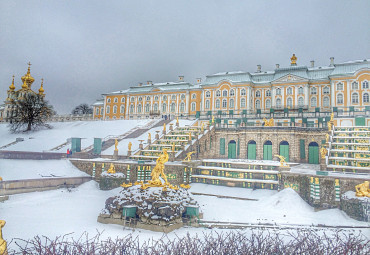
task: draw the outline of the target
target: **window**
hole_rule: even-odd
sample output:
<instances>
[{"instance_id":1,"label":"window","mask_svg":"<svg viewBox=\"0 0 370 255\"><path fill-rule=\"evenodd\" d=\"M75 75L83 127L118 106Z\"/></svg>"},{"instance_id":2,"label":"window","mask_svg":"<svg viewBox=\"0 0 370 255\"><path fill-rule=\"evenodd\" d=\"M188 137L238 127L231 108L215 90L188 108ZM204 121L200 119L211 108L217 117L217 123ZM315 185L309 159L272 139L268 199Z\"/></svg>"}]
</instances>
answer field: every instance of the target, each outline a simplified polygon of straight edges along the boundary
<instances>
[{"instance_id":1,"label":"window","mask_svg":"<svg viewBox=\"0 0 370 255\"><path fill-rule=\"evenodd\" d=\"M317 93L317 88L316 87L312 87L311 90L311 95L316 95Z\"/></svg>"},{"instance_id":2,"label":"window","mask_svg":"<svg viewBox=\"0 0 370 255\"><path fill-rule=\"evenodd\" d=\"M316 107L317 105L317 101L316 97L312 97L311 100L311 107Z\"/></svg>"},{"instance_id":3,"label":"window","mask_svg":"<svg viewBox=\"0 0 370 255\"><path fill-rule=\"evenodd\" d=\"M150 105L148 102L145 106L145 111L147 114L150 110Z\"/></svg>"},{"instance_id":4,"label":"window","mask_svg":"<svg viewBox=\"0 0 370 255\"><path fill-rule=\"evenodd\" d=\"M107 100L107 103L111 103L111 99L109 97Z\"/></svg>"},{"instance_id":5,"label":"window","mask_svg":"<svg viewBox=\"0 0 370 255\"><path fill-rule=\"evenodd\" d=\"M125 102L125 98L123 96L121 99L122 104L123 103Z\"/></svg>"},{"instance_id":6,"label":"window","mask_svg":"<svg viewBox=\"0 0 370 255\"><path fill-rule=\"evenodd\" d=\"M96 108L96 115L99 115L99 108Z\"/></svg>"},{"instance_id":7,"label":"window","mask_svg":"<svg viewBox=\"0 0 370 255\"><path fill-rule=\"evenodd\" d=\"M211 94L211 92L210 91L206 91L205 96L207 97L205 98L210 98Z\"/></svg>"},{"instance_id":8,"label":"window","mask_svg":"<svg viewBox=\"0 0 370 255\"><path fill-rule=\"evenodd\" d=\"M271 95L271 90L266 90L266 97L270 97Z\"/></svg>"},{"instance_id":9,"label":"window","mask_svg":"<svg viewBox=\"0 0 370 255\"><path fill-rule=\"evenodd\" d=\"M210 108L210 100L206 100L205 104L205 108L208 109Z\"/></svg>"},{"instance_id":10,"label":"window","mask_svg":"<svg viewBox=\"0 0 370 255\"><path fill-rule=\"evenodd\" d=\"M281 108L281 100L282 99L278 98L276 100L276 106L277 108Z\"/></svg>"},{"instance_id":11,"label":"window","mask_svg":"<svg viewBox=\"0 0 370 255\"><path fill-rule=\"evenodd\" d=\"M281 90L282 89L278 88L276 90L276 95L281 95Z\"/></svg>"},{"instance_id":12,"label":"window","mask_svg":"<svg viewBox=\"0 0 370 255\"><path fill-rule=\"evenodd\" d=\"M323 106L325 107L329 107L330 103L330 101L329 96L328 98L327 96L323 98Z\"/></svg>"},{"instance_id":13,"label":"window","mask_svg":"<svg viewBox=\"0 0 370 255\"><path fill-rule=\"evenodd\" d=\"M293 106L293 100L290 96L287 100L287 106L288 108L292 108Z\"/></svg>"},{"instance_id":14,"label":"window","mask_svg":"<svg viewBox=\"0 0 370 255\"><path fill-rule=\"evenodd\" d=\"M163 97L163 101L167 101L167 96L165 94Z\"/></svg>"},{"instance_id":15,"label":"window","mask_svg":"<svg viewBox=\"0 0 370 255\"><path fill-rule=\"evenodd\" d=\"M171 110L170 108L171 112L175 112L176 107L175 103L172 103L171 106Z\"/></svg>"},{"instance_id":16,"label":"window","mask_svg":"<svg viewBox=\"0 0 370 255\"><path fill-rule=\"evenodd\" d=\"M272 108L271 107L271 100L269 99L268 98L265 102L266 109Z\"/></svg>"},{"instance_id":17,"label":"window","mask_svg":"<svg viewBox=\"0 0 370 255\"><path fill-rule=\"evenodd\" d=\"M100 111L100 115L103 115L103 108L101 108Z\"/></svg>"},{"instance_id":18,"label":"window","mask_svg":"<svg viewBox=\"0 0 370 255\"><path fill-rule=\"evenodd\" d=\"M219 97L221 96L221 91L219 90L216 91L216 96Z\"/></svg>"},{"instance_id":19,"label":"window","mask_svg":"<svg viewBox=\"0 0 370 255\"><path fill-rule=\"evenodd\" d=\"M154 98L155 101L158 101L159 99L158 95L157 97L156 95Z\"/></svg>"},{"instance_id":20,"label":"window","mask_svg":"<svg viewBox=\"0 0 370 255\"><path fill-rule=\"evenodd\" d=\"M111 113L110 112L110 106L107 106L106 111L107 114Z\"/></svg>"},{"instance_id":21,"label":"window","mask_svg":"<svg viewBox=\"0 0 370 255\"><path fill-rule=\"evenodd\" d=\"M183 112L185 111L185 103L182 102L180 105L180 111Z\"/></svg>"},{"instance_id":22,"label":"window","mask_svg":"<svg viewBox=\"0 0 370 255\"><path fill-rule=\"evenodd\" d=\"M229 103L229 107L232 108L234 108L234 99L230 99Z\"/></svg>"},{"instance_id":23,"label":"window","mask_svg":"<svg viewBox=\"0 0 370 255\"><path fill-rule=\"evenodd\" d=\"M156 112L158 112L158 105L156 102L153 107L153 110Z\"/></svg>"},{"instance_id":24,"label":"window","mask_svg":"<svg viewBox=\"0 0 370 255\"><path fill-rule=\"evenodd\" d=\"M124 113L125 111L125 107L126 106L122 105L120 107L120 113Z\"/></svg>"},{"instance_id":25,"label":"window","mask_svg":"<svg viewBox=\"0 0 370 255\"><path fill-rule=\"evenodd\" d=\"M196 94L194 94L196 93L192 94L192 99L196 99Z\"/></svg>"},{"instance_id":26,"label":"window","mask_svg":"<svg viewBox=\"0 0 370 255\"><path fill-rule=\"evenodd\" d=\"M142 97L139 97L138 100L139 101L141 102L143 99Z\"/></svg>"},{"instance_id":27,"label":"window","mask_svg":"<svg viewBox=\"0 0 370 255\"><path fill-rule=\"evenodd\" d=\"M185 94L181 94L181 97L180 97L183 101L185 98Z\"/></svg>"},{"instance_id":28,"label":"window","mask_svg":"<svg viewBox=\"0 0 370 255\"><path fill-rule=\"evenodd\" d=\"M323 94L329 94L330 92L330 88L327 86L326 85L323 89Z\"/></svg>"},{"instance_id":29,"label":"window","mask_svg":"<svg viewBox=\"0 0 370 255\"><path fill-rule=\"evenodd\" d=\"M235 95L235 91L236 90L232 89L230 91L230 96L234 96Z\"/></svg>"},{"instance_id":30,"label":"window","mask_svg":"<svg viewBox=\"0 0 370 255\"><path fill-rule=\"evenodd\" d=\"M151 98L149 97L151 96L147 96L146 99L148 101L150 101Z\"/></svg>"},{"instance_id":31,"label":"window","mask_svg":"<svg viewBox=\"0 0 370 255\"><path fill-rule=\"evenodd\" d=\"M358 82L354 81L353 83L352 81L352 90L357 90L358 88Z\"/></svg>"},{"instance_id":32,"label":"window","mask_svg":"<svg viewBox=\"0 0 370 255\"><path fill-rule=\"evenodd\" d=\"M362 85L363 89L369 89L369 85L368 81L363 81Z\"/></svg>"},{"instance_id":33,"label":"window","mask_svg":"<svg viewBox=\"0 0 370 255\"><path fill-rule=\"evenodd\" d=\"M241 91L241 96L245 96L246 94L246 89L243 88Z\"/></svg>"},{"instance_id":34,"label":"window","mask_svg":"<svg viewBox=\"0 0 370 255\"><path fill-rule=\"evenodd\" d=\"M114 99L114 103L117 103L118 102L118 98L116 96Z\"/></svg>"},{"instance_id":35,"label":"window","mask_svg":"<svg viewBox=\"0 0 370 255\"><path fill-rule=\"evenodd\" d=\"M137 113L141 113L142 111L142 105L140 104L138 104L137 109Z\"/></svg>"},{"instance_id":36,"label":"window","mask_svg":"<svg viewBox=\"0 0 370 255\"><path fill-rule=\"evenodd\" d=\"M223 99L222 103L222 107L225 108L227 107L227 100L225 99Z\"/></svg>"},{"instance_id":37,"label":"window","mask_svg":"<svg viewBox=\"0 0 370 255\"><path fill-rule=\"evenodd\" d=\"M134 106L132 103L130 106L130 114L133 114L134 112Z\"/></svg>"},{"instance_id":38,"label":"window","mask_svg":"<svg viewBox=\"0 0 370 255\"><path fill-rule=\"evenodd\" d=\"M176 100L176 95L172 95L171 98L172 100Z\"/></svg>"},{"instance_id":39,"label":"window","mask_svg":"<svg viewBox=\"0 0 370 255\"><path fill-rule=\"evenodd\" d=\"M353 93L352 96L352 104L358 104L359 102L359 100L358 93Z\"/></svg>"},{"instance_id":40,"label":"window","mask_svg":"<svg viewBox=\"0 0 370 255\"><path fill-rule=\"evenodd\" d=\"M132 102L135 101L135 97L131 97L130 101Z\"/></svg>"},{"instance_id":41,"label":"window","mask_svg":"<svg viewBox=\"0 0 370 255\"><path fill-rule=\"evenodd\" d=\"M191 105L191 111L195 111L196 109L196 104L194 101Z\"/></svg>"},{"instance_id":42,"label":"window","mask_svg":"<svg viewBox=\"0 0 370 255\"><path fill-rule=\"evenodd\" d=\"M369 103L369 94L368 93L364 93L363 96L363 103Z\"/></svg>"},{"instance_id":43,"label":"window","mask_svg":"<svg viewBox=\"0 0 370 255\"><path fill-rule=\"evenodd\" d=\"M167 108L167 107L166 103L163 103L162 106L162 111L165 112L166 112Z\"/></svg>"},{"instance_id":44,"label":"window","mask_svg":"<svg viewBox=\"0 0 370 255\"><path fill-rule=\"evenodd\" d=\"M256 91L256 97L261 97L261 93L258 89L258 91Z\"/></svg>"},{"instance_id":45,"label":"window","mask_svg":"<svg viewBox=\"0 0 370 255\"><path fill-rule=\"evenodd\" d=\"M293 95L293 88L289 87L288 89L287 87L287 95Z\"/></svg>"},{"instance_id":46,"label":"window","mask_svg":"<svg viewBox=\"0 0 370 255\"><path fill-rule=\"evenodd\" d=\"M216 101L216 108L219 109L220 107L220 101L218 98Z\"/></svg>"},{"instance_id":47,"label":"window","mask_svg":"<svg viewBox=\"0 0 370 255\"><path fill-rule=\"evenodd\" d=\"M337 104L343 104L343 94L338 94L337 97Z\"/></svg>"},{"instance_id":48,"label":"window","mask_svg":"<svg viewBox=\"0 0 370 255\"><path fill-rule=\"evenodd\" d=\"M303 87L299 87L298 90L298 94L300 95L304 94L304 88Z\"/></svg>"},{"instance_id":49,"label":"window","mask_svg":"<svg viewBox=\"0 0 370 255\"><path fill-rule=\"evenodd\" d=\"M227 97L228 95L228 91L227 90L223 90L222 95L223 97Z\"/></svg>"},{"instance_id":50,"label":"window","mask_svg":"<svg viewBox=\"0 0 370 255\"><path fill-rule=\"evenodd\" d=\"M260 107L261 105L260 104L260 100L256 100L255 104L255 108L258 109L262 108Z\"/></svg>"},{"instance_id":51,"label":"window","mask_svg":"<svg viewBox=\"0 0 370 255\"><path fill-rule=\"evenodd\" d=\"M246 106L246 100L247 99L243 98L241 100L241 108L245 108Z\"/></svg>"},{"instance_id":52,"label":"window","mask_svg":"<svg viewBox=\"0 0 370 255\"><path fill-rule=\"evenodd\" d=\"M341 82L340 81L337 85L337 91L342 91L343 89L343 83Z\"/></svg>"}]
</instances>

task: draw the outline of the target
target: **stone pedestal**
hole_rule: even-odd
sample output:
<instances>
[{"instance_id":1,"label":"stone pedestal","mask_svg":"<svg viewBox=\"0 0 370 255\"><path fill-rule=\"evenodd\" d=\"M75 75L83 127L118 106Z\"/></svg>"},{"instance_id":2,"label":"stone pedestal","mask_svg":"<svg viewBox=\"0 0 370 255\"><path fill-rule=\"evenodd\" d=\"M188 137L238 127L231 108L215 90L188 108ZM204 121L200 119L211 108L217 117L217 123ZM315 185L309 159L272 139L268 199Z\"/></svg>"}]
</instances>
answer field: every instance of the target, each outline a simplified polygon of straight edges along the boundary
<instances>
[{"instance_id":1,"label":"stone pedestal","mask_svg":"<svg viewBox=\"0 0 370 255\"><path fill-rule=\"evenodd\" d=\"M175 156L176 152L171 152L170 155L170 161L173 162L175 161Z\"/></svg>"},{"instance_id":2,"label":"stone pedestal","mask_svg":"<svg viewBox=\"0 0 370 255\"><path fill-rule=\"evenodd\" d=\"M170 131L173 131L173 124L170 124L170 129L169 127Z\"/></svg>"},{"instance_id":3,"label":"stone pedestal","mask_svg":"<svg viewBox=\"0 0 370 255\"><path fill-rule=\"evenodd\" d=\"M131 156L132 152L130 149L127 153L127 156Z\"/></svg>"},{"instance_id":4,"label":"stone pedestal","mask_svg":"<svg viewBox=\"0 0 370 255\"><path fill-rule=\"evenodd\" d=\"M147 142L149 144L151 144L151 139L148 139Z\"/></svg>"},{"instance_id":5,"label":"stone pedestal","mask_svg":"<svg viewBox=\"0 0 370 255\"><path fill-rule=\"evenodd\" d=\"M141 142L139 145L139 149L142 150L143 150L143 144Z\"/></svg>"},{"instance_id":6,"label":"stone pedestal","mask_svg":"<svg viewBox=\"0 0 370 255\"><path fill-rule=\"evenodd\" d=\"M166 130L163 130L162 133L163 134L165 135L166 134Z\"/></svg>"},{"instance_id":7,"label":"stone pedestal","mask_svg":"<svg viewBox=\"0 0 370 255\"><path fill-rule=\"evenodd\" d=\"M292 168L288 167L281 167L279 166L278 170L281 172L290 172L290 169Z\"/></svg>"},{"instance_id":8,"label":"stone pedestal","mask_svg":"<svg viewBox=\"0 0 370 255\"><path fill-rule=\"evenodd\" d=\"M113 157L114 159L118 159L118 150L114 150Z\"/></svg>"},{"instance_id":9,"label":"stone pedestal","mask_svg":"<svg viewBox=\"0 0 370 255\"><path fill-rule=\"evenodd\" d=\"M159 138L159 133L156 133L155 138L156 139L158 140Z\"/></svg>"},{"instance_id":10,"label":"stone pedestal","mask_svg":"<svg viewBox=\"0 0 370 255\"><path fill-rule=\"evenodd\" d=\"M176 122L176 127L179 127L179 122Z\"/></svg>"}]
</instances>

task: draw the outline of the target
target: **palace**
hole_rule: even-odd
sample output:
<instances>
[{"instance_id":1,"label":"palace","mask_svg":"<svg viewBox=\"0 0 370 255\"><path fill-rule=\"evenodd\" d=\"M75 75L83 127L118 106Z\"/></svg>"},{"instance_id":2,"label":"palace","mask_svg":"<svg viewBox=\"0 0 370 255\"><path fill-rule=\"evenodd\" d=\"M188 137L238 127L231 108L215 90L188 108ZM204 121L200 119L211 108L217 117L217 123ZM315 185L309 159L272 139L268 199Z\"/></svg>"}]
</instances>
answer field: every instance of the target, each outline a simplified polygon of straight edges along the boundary
<instances>
[{"instance_id":1,"label":"palace","mask_svg":"<svg viewBox=\"0 0 370 255\"><path fill-rule=\"evenodd\" d=\"M218 114L224 113L243 114L278 112L286 110L299 112L303 111L312 112L319 110L326 112L334 111L368 110L370 106L369 96L370 92L369 86L370 78L370 59L340 63L334 63L334 58L330 58L329 66L316 67L313 60L309 66L299 66L294 53L289 67L281 67L278 63L274 71L263 71L259 64L256 72L227 72L208 75L203 83L199 77L195 85L184 81L184 76L179 76L178 82L154 83L149 81L145 84L140 83L128 89L104 94L102 99L93 104L94 112L94 119L122 119L149 118L160 115L184 116L194 116Z\"/></svg>"},{"instance_id":2,"label":"palace","mask_svg":"<svg viewBox=\"0 0 370 255\"><path fill-rule=\"evenodd\" d=\"M31 89L31 86L35 80L31 75L30 72L30 68L31 64L29 63L28 62L29 67L27 73L23 76L21 77L22 83L21 89L17 90L16 89L14 83L14 74L13 77L12 82L7 93L7 97L4 103L6 103L1 107L0 108L0 121L3 120L8 123L10 117L16 114L14 108L15 107L13 103L13 102L18 100L20 98L24 97L26 94L31 93L38 94L42 96L43 97L45 97L43 85L43 79L41 79L41 85L37 93Z\"/></svg>"}]
</instances>

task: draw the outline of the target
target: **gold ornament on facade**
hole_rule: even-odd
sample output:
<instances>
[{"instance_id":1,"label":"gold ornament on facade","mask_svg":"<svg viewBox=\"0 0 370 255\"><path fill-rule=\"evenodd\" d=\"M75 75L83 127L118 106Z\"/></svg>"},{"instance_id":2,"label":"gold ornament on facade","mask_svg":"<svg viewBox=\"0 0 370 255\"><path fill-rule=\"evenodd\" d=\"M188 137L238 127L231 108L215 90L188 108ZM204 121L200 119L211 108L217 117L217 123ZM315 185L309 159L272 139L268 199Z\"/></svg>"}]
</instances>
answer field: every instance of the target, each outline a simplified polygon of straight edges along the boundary
<instances>
[{"instance_id":1,"label":"gold ornament on facade","mask_svg":"<svg viewBox=\"0 0 370 255\"><path fill-rule=\"evenodd\" d=\"M10 91L14 91L15 89L14 80L15 76L13 74L12 78L13 76L12 81L12 83L9 87Z\"/></svg>"},{"instance_id":2,"label":"gold ornament on facade","mask_svg":"<svg viewBox=\"0 0 370 255\"><path fill-rule=\"evenodd\" d=\"M2 177L0 175L0 181L3 181Z\"/></svg>"},{"instance_id":3,"label":"gold ornament on facade","mask_svg":"<svg viewBox=\"0 0 370 255\"><path fill-rule=\"evenodd\" d=\"M275 157L278 157L280 161L280 167L289 167L286 161L285 162L285 157L280 155L275 155Z\"/></svg>"},{"instance_id":4,"label":"gold ornament on facade","mask_svg":"<svg viewBox=\"0 0 370 255\"><path fill-rule=\"evenodd\" d=\"M291 65L296 65L297 63L297 58L294 53L293 55L290 59L291 61Z\"/></svg>"},{"instance_id":5,"label":"gold ornament on facade","mask_svg":"<svg viewBox=\"0 0 370 255\"><path fill-rule=\"evenodd\" d=\"M4 220L0 220L0 253L1 255L5 255L8 254L7 251L7 242L3 239L2 230L6 223Z\"/></svg>"},{"instance_id":6,"label":"gold ornament on facade","mask_svg":"<svg viewBox=\"0 0 370 255\"><path fill-rule=\"evenodd\" d=\"M39 91L39 95L44 95L43 81L44 80L42 77L41 82L42 80L41 85Z\"/></svg>"},{"instance_id":7,"label":"gold ornament on facade","mask_svg":"<svg viewBox=\"0 0 370 255\"><path fill-rule=\"evenodd\" d=\"M107 173L111 174L115 174L116 173L115 168L113 162L112 164L111 162L110 167L107 171Z\"/></svg>"},{"instance_id":8,"label":"gold ornament on facade","mask_svg":"<svg viewBox=\"0 0 370 255\"><path fill-rule=\"evenodd\" d=\"M326 156L328 151L327 150L325 147L322 147L320 150L321 158L324 159L325 159L325 155Z\"/></svg>"},{"instance_id":9,"label":"gold ornament on facade","mask_svg":"<svg viewBox=\"0 0 370 255\"><path fill-rule=\"evenodd\" d=\"M369 181L365 181L364 183L359 184L355 186L356 194L357 197L370 197L370 192Z\"/></svg>"},{"instance_id":10,"label":"gold ornament on facade","mask_svg":"<svg viewBox=\"0 0 370 255\"><path fill-rule=\"evenodd\" d=\"M264 123L264 126L268 127L272 127L274 125L274 121L272 117L270 120L268 120L265 118L263 119Z\"/></svg>"}]
</instances>

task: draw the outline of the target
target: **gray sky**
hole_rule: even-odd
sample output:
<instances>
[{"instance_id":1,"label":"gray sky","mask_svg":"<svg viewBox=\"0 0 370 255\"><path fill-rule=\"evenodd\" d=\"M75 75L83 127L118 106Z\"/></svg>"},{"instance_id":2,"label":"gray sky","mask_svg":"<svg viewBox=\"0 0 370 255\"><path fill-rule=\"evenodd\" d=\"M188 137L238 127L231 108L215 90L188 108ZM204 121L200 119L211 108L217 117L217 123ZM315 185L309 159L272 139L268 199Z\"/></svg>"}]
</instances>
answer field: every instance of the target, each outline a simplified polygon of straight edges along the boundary
<instances>
[{"instance_id":1,"label":"gray sky","mask_svg":"<svg viewBox=\"0 0 370 255\"><path fill-rule=\"evenodd\" d=\"M27 0L0 0L0 101L4 102L13 73L16 77L17 90L21 85L20 77L26 73L28 60L32 62L31 73L35 80L32 88L38 90L43 76L46 97L59 113L68 113L77 105L85 102L91 104L103 93L124 89L148 80L155 82L177 81L179 75L184 75L186 81L194 82L197 77L204 79L206 75L223 71L256 71L256 64L262 64L262 70L273 70L278 62L283 67L289 65L292 52L298 57L298 65L309 65L309 60L315 60L315 65L328 65L331 57L337 62L369 58L370 48L370 0L340 1L313 1L265 1L261 0L253 1L203 1L197 0L176 1L172 0L134 1L83 0L75 1L49 0L45 1Z\"/></svg>"}]
</instances>

